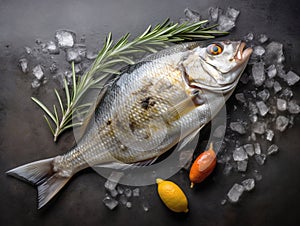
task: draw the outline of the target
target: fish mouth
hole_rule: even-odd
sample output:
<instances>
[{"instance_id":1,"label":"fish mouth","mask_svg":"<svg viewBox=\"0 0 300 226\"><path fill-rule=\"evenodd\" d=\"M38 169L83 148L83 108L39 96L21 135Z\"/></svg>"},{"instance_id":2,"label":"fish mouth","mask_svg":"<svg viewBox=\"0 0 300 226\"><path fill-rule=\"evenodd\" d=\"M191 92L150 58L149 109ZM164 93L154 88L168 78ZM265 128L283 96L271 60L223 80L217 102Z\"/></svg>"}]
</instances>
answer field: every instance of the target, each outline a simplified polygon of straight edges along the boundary
<instances>
[{"instance_id":1,"label":"fish mouth","mask_svg":"<svg viewBox=\"0 0 300 226\"><path fill-rule=\"evenodd\" d=\"M235 55L234 58L238 63L242 63L248 60L253 51L253 49L252 48L248 48L244 50L245 46L246 48L246 44L245 42L241 42L239 45L239 46Z\"/></svg>"}]
</instances>

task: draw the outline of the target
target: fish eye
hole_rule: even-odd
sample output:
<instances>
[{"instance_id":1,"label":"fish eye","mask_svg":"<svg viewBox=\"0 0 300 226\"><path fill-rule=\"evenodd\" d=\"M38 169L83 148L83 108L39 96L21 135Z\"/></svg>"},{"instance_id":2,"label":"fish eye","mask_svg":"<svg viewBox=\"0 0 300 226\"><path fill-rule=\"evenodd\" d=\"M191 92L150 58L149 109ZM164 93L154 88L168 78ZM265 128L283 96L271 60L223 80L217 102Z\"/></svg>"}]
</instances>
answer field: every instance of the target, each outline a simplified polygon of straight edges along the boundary
<instances>
[{"instance_id":1,"label":"fish eye","mask_svg":"<svg viewBox=\"0 0 300 226\"><path fill-rule=\"evenodd\" d=\"M210 44L207 48L207 52L212 55L218 55L222 53L223 51L223 46L219 45L221 44L212 43L214 44Z\"/></svg>"}]
</instances>

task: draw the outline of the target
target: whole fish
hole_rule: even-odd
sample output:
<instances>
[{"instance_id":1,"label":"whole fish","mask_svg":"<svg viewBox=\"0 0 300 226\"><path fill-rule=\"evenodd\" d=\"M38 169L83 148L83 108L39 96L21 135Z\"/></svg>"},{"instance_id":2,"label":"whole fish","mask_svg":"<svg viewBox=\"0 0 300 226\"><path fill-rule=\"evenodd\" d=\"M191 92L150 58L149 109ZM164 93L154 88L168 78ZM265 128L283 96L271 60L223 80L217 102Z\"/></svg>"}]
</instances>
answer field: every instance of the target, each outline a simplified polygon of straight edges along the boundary
<instances>
[{"instance_id":1,"label":"whole fish","mask_svg":"<svg viewBox=\"0 0 300 226\"><path fill-rule=\"evenodd\" d=\"M38 208L43 207L68 181L75 173L90 166L99 167L106 165L113 167L151 161L169 150L180 141L184 139L190 139L217 114L234 90L252 52L251 48L244 49L245 43L238 41L223 41L207 44L200 42L194 42L177 45L148 56L135 65L129 67L115 80L107 86L95 110L95 119L90 121L85 133L75 147L65 154L27 164L8 171L7 173L30 182L37 186L38 192Z\"/></svg>"}]
</instances>

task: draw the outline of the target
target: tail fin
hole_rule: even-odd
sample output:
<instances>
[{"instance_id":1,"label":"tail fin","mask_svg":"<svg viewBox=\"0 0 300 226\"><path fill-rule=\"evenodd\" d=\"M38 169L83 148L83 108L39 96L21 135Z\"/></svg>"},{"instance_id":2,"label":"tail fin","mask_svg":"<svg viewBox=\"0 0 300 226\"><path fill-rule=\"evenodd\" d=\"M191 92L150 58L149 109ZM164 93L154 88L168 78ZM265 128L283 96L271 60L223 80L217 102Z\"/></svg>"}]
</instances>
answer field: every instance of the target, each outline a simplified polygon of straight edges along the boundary
<instances>
[{"instance_id":1,"label":"tail fin","mask_svg":"<svg viewBox=\"0 0 300 226\"><path fill-rule=\"evenodd\" d=\"M6 172L7 174L23 180L28 181L32 183L37 186L38 194L38 209L42 208L45 204L49 202L54 195L67 183L70 177L62 177L58 175L53 171L53 167L52 163L54 158L50 158L42 160L33 162L13 169Z\"/></svg>"}]
</instances>

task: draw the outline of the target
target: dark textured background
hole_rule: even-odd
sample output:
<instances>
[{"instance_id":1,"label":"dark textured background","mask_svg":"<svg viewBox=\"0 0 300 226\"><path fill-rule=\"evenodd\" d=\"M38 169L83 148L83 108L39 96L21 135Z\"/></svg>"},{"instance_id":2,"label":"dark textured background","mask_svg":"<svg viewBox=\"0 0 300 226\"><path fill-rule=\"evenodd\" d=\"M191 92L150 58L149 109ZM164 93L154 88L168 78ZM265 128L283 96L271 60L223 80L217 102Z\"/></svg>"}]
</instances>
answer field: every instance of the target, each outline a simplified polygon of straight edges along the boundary
<instances>
[{"instance_id":1,"label":"dark textured background","mask_svg":"<svg viewBox=\"0 0 300 226\"><path fill-rule=\"evenodd\" d=\"M0 123L0 225L146 225L300 225L299 215L300 189L299 173L300 167L299 116L295 121L295 126L276 138L280 152L260 170L264 179L258 183L254 192L245 194L239 204L222 206L219 204L238 176L224 176L219 166L213 176L203 185L192 191L189 190L185 172L179 173L171 178L178 182L190 198L190 213L185 215L173 214L161 204L154 185L141 188L142 198L133 200L133 208L129 210L122 206L111 212L101 203L104 196L104 179L91 170L87 170L75 176L51 203L39 212L36 207L36 190L29 185L8 177L3 173L7 170L28 162L53 156L67 151L72 143L72 133L65 134L57 145L53 143L46 124L41 116L41 112L30 99L31 95L36 95L49 103L53 102L52 88L55 84L50 83L37 94L29 87L33 77L21 73L16 65L25 45L33 46L36 38L44 40L53 39L54 33L57 29L66 28L76 31L79 37L85 33L90 48L99 48L106 34L110 31L117 37L127 32L138 34L150 24L155 24L169 17L175 20L183 16L183 11L186 6L204 13L210 5L224 7L232 6L242 11L236 28L228 38L239 38L251 31L257 34L264 33L273 39L284 43L288 67L300 74L300 37L299 26L300 4L295 0L234 0L230 1L214 0L175 0L171 1L157 0L126 0L120 1L114 0L106 1L88 0L84 1L58 0L44 1L32 0L20 1L0 0L0 7ZM144 212L140 206L143 199L148 200L150 207L149 212ZM294 88L295 99L300 102L299 82Z\"/></svg>"}]
</instances>

